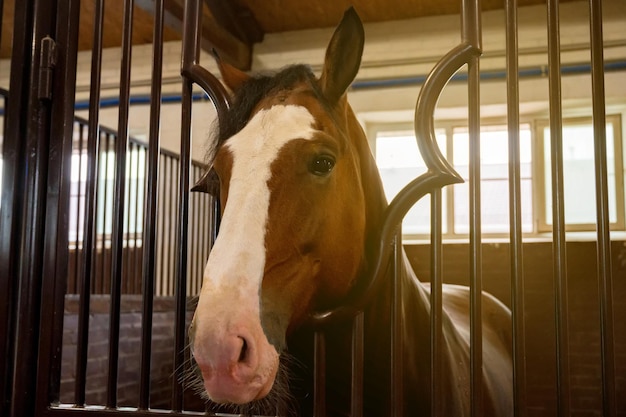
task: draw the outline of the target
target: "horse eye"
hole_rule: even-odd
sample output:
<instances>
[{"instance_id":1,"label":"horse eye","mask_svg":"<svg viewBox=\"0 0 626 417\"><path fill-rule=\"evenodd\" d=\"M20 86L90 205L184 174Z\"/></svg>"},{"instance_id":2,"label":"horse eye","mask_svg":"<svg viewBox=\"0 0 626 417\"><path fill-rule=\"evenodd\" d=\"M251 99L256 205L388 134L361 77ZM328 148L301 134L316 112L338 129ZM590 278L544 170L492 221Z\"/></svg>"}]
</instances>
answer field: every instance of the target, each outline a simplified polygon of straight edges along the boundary
<instances>
[{"instance_id":1,"label":"horse eye","mask_svg":"<svg viewBox=\"0 0 626 417\"><path fill-rule=\"evenodd\" d=\"M326 155L319 155L314 158L311 162L309 168L310 172L316 175L321 176L327 175L331 172L335 165L335 160L333 157Z\"/></svg>"}]
</instances>

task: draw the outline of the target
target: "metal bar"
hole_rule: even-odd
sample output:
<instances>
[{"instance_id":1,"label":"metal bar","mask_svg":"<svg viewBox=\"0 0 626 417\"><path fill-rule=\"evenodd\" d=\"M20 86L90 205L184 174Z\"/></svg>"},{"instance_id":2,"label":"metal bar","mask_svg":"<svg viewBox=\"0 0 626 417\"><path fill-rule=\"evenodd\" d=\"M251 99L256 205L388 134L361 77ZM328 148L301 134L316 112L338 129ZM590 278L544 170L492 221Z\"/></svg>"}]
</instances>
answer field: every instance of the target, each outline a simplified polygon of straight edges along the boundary
<instances>
[{"instance_id":1,"label":"metal bar","mask_svg":"<svg viewBox=\"0 0 626 417\"><path fill-rule=\"evenodd\" d=\"M179 172L178 203L178 208L175 218L178 219L176 237L176 263L174 296L176 300L175 349L174 369L181 373L184 362L184 351L186 344L186 291L188 252L189 193L190 185L189 174L190 166L192 82L184 80L183 87L182 123ZM176 407L182 407L182 387L179 382L180 377L174 383L174 389L177 403Z\"/></svg>"},{"instance_id":2,"label":"metal bar","mask_svg":"<svg viewBox=\"0 0 626 417\"><path fill-rule=\"evenodd\" d=\"M402 275L404 271L403 266L402 227L401 222L397 227L394 243L394 252L393 275L391 298L391 376L391 416L400 417L404 416L403 403L403 359L402 355L403 347L402 328L403 324L402 319Z\"/></svg>"},{"instance_id":3,"label":"metal bar","mask_svg":"<svg viewBox=\"0 0 626 417\"><path fill-rule=\"evenodd\" d=\"M15 190L16 170L9 171L3 168L3 183L0 187L0 266L5 273L0 278L0 359L0 396L0 413L8 414L5 404L8 404L8 400L5 396L9 390L9 365L10 349L9 342L11 338L9 334L12 315L12 304L11 299L13 268L10 264L12 258L12 233L14 210L11 204ZM3 122L3 131L4 143L10 145L3 145L4 150L0 150L0 154L16 145L13 137L9 143L7 132L8 94L4 89L0 89L0 94L3 100L5 115ZM15 159L16 153L14 152L12 157L3 154L5 166L15 167Z\"/></svg>"},{"instance_id":4,"label":"metal bar","mask_svg":"<svg viewBox=\"0 0 626 417\"><path fill-rule=\"evenodd\" d=\"M97 406L88 406L84 408L78 408L63 406L55 406L44 410L36 417L90 417L97 416L101 417L105 416L112 417L164 417L183 416L187 417L192 416L215 416L215 414L209 414L202 412L185 411L184 413L176 414L169 410L155 409L143 410L127 407L116 409L108 409Z\"/></svg>"},{"instance_id":5,"label":"metal bar","mask_svg":"<svg viewBox=\"0 0 626 417\"><path fill-rule=\"evenodd\" d=\"M470 158L469 163L470 257L470 372L471 416L479 416L483 415L482 344L482 253L480 207L481 200L480 185L480 78L479 59L478 55L472 55L468 60L468 119ZM462 39L482 52L480 0L464 0L462 4Z\"/></svg>"},{"instance_id":6,"label":"metal bar","mask_svg":"<svg viewBox=\"0 0 626 417\"><path fill-rule=\"evenodd\" d=\"M35 415L59 400L61 373L61 353L63 342L63 315L69 263L69 239L68 228L71 175L72 136L74 108L78 29L80 6L79 0L72 0L54 4L56 24L54 34L56 42L63 51L54 62L56 62L50 94L54 99L51 104L50 128L47 139L48 143L47 178L45 198L46 216L44 236L42 282L40 287L35 290L42 294L40 315L43 319L39 331L39 354L37 358L36 399L28 398L36 404Z\"/></svg>"},{"instance_id":7,"label":"metal bar","mask_svg":"<svg viewBox=\"0 0 626 417\"><path fill-rule=\"evenodd\" d=\"M435 417L443 415L443 393L442 384L443 368L442 364L443 340L442 306L443 258L442 225L442 193L441 189L435 189L431 194L431 248L430 273L431 277L430 288L430 376L431 394L431 416Z\"/></svg>"},{"instance_id":8,"label":"metal bar","mask_svg":"<svg viewBox=\"0 0 626 417\"><path fill-rule=\"evenodd\" d=\"M315 331L314 336L314 382L313 417L326 417L326 347L325 336L322 331Z\"/></svg>"},{"instance_id":9,"label":"metal bar","mask_svg":"<svg viewBox=\"0 0 626 417\"><path fill-rule=\"evenodd\" d=\"M353 318L352 337L352 367L351 390L351 417L362 417L364 412L363 407L363 402L364 398L363 394L364 372L364 313L360 312Z\"/></svg>"},{"instance_id":10,"label":"metal bar","mask_svg":"<svg viewBox=\"0 0 626 417\"><path fill-rule=\"evenodd\" d=\"M592 98L594 137L597 217L597 258L599 286L601 350L602 380L602 407L604 416L612 417L617 414L616 406L614 332L611 246L607 172L608 174L606 131L605 99L602 21L602 6L600 0L590 0L590 23L592 75Z\"/></svg>"},{"instance_id":11,"label":"metal bar","mask_svg":"<svg viewBox=\"0 0 626 417\"><path fill-rule=\"evenodd\" d=\"M507 0L505 4L507 94L507 121L509 140L508 146L509 156L509 196L511 293L512 321L513 385L514 416L519 417L525 416L527 407L526 392L525 337L524 318L524 279L522 233L521 192L519 112L518 40L517 5L517 0Z\"/></svg>"},{"instance_id":12,"label":"metal bar","mask_svg":"<svg viewBox=\"0 0 626 417\"><path fill-rule=\"evenodd\" d=\"M152 326L155 275L157 258L157 226L159 190L160 130L160 123L162 87L164 9L164 0L155 0L154 5L153 53L152 75L149 137L147 163L146 188L145 198L143 235L142 302L142 325L141 348L140 379L139 408L144 410L150 407L150 369L152 353Z\"/></svg>"},{"instance_id":13,"label":"metal bar","mask_svg":"<svg viewBox=\"0 0 626 417\"><path fill-rule=\"evenodd\" d=\"M468 63L468 98L469 160L469 207L470 229L469 237L470 243L470 341L471 415L477 417L483 415L483 377L482 314L482 271L481 206L480 127L480 95L479 62L478 57L471 57Z\"/></svg>"},{"instance_id":14,"label":"metal bar","mask_svg":"<svg viewBox=\"0 0 626 417\"><path fill-rule=\"evenodd\" d=\"M112 238L111 298L109 330L110 334L109 343L109 355L106 405L110 408L115 407L117 402L117 385L119 352L118 348L119 338L122 268L122 263L124 239L124 232L123 228L125 216L124 210L126 190L126 160L128 144L128 126L131 59L132 40L133 0L126 0L124 4L124 16L122 42L122 56L120 80L120 103L118 123L118 130L115 149L116 161L115 195L114 204L114 218Z\"/></svg>"},{"instance_id":15,"label":"metal bar","mask_svg":"<svg viewBox=\"0 0 626 417\"><path fill-rule=\"evenodd\" d=\"M97 222L97 205L100 135L98 127L102 56L104 0L96 0L95 5L94 25L91 70L89 118L88 124L86 193L85 198L85 213L87 221L84 228L85 255L82 272L83 282L80 291L77 331L76 364L75 363L76 373L74 391L74 402L78 405L85 405L85 395L88 343L89 345L89 322L90 296L94 269L93 253L97 251L96 235L94 229Z\"/></svg>"},{"instance_id":16,"label":"metal bar","mask_svg":"<svg viewBox=\"0 0 626 417\"><path fill-rule=\"evenodd\" d=\"M193 82L184 76L182 88L181 117L181 144L179 178L180 189L178 195L179 199L178 209L177 253L178 267L175 275L176 295L175 353L174 358L175 379L173 383L173 394L172 401L174 410L182 409L183 403L183 388L179 382L182 378L185 357L184 350L186 338L186 289L188 245L189 174L191 131L191 111L193 95ZM184 8L182 66L183 70L189 63L195 63L199 60L200 44L199 40L201 29L202 5L199 0L185 2Z\"/></svg>"},{"instance_id":17,"label":"metal bar","mask_svg":"<svg viewBox=\"0 0 626 417\"><path fill-rule=\"evenodd\" d=\"M555 318L557 369L557 390L558 394L557 405L558 414L564 416L570 415L569 363L568 318L568 294L566 260L565 220L564 211L563 151L562 124L561 84L560 75L559 14L558 0L549 0L547 4L548 30L548 64L551 152L551 160L553 219L553 265L556 284L555 299L556 307Z\"/></svg>"},{"instance_id":18,"label":"metal bar","mask_svg":"<svg viewBox=\"0 0 626 417\"><path fill-rule=\"evenodd\" d=\"M3 276L8 272L8 279L13 280L11 298L13 323L9 324L11 333L7 338L9 357L2 360L7 362L10 376L1 375L7 385L2 395L3 399L8 399L8 405L3 404L1 408L8 408L10 417L34 414L37 370L38 342L40 326L40 306L44 249L57 243L51 240L44 241L47 174L49 150L50 102L38 95L40 46L43 38L52 32L53 27L54 5L49 2L31 1L27 2L15 2L15 25L11 66L11 92L8 110L12 112L7 119L7 136L4 143L4 152L7 156L7 169L19 174L8 177L9 193L14 201L7 201L7 193L3 198L8 207L3 207L3 216L9 216L9 225L0 220L0 233L2 237L2 258ZM3 258L6 253L9 259Z\"/></svg>"}]
</instances>

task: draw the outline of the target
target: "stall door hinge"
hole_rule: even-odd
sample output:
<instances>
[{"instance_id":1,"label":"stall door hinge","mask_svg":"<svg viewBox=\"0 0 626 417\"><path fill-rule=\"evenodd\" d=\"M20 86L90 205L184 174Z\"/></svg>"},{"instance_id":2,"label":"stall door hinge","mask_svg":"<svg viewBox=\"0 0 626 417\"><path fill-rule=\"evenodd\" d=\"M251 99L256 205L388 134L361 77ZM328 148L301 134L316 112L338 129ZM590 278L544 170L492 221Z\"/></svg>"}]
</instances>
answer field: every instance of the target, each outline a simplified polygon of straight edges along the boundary
<instances>
[{"instance_id":1,"label":"stall door hinge","mask_svg":"<svg viewBox=\"0 0 626 417\"><path fill-rule=\"evenodd\" d=\"M39 85L38 96L40 100L50 100L52 97L53 71L57 60L57 53L56 42L50 36L46 36L41 41L39 71Z\"/></svg>"}]
</instances>

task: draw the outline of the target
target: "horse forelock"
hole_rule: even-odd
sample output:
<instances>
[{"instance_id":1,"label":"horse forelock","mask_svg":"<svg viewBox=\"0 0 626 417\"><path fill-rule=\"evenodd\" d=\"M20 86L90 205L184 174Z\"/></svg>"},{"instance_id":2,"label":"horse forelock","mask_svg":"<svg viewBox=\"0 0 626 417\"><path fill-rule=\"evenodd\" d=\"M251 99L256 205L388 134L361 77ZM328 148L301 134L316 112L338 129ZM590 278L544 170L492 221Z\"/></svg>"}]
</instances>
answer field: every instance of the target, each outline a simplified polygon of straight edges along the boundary
<instances>
[{"instance_id":1,"label":"horse forelock","mask_svg":"<svg viewBox=\"0 0 626 417\"><path fill-rule=\"evenodd\" d=\"M314 74L309 66L300 64L286 67L277 72L271 73L260 73L252 76L235 92L232 101L232 106L219 118L209 141L212 145L207 154L207 160L209 167L218 150L223 146L226 141L243 129L250 120L255 109L262 100L275 96L288 94L295 86L305 84L323 107L330 112L331 106L323 94Z\"/></svg>"}]
</instances>

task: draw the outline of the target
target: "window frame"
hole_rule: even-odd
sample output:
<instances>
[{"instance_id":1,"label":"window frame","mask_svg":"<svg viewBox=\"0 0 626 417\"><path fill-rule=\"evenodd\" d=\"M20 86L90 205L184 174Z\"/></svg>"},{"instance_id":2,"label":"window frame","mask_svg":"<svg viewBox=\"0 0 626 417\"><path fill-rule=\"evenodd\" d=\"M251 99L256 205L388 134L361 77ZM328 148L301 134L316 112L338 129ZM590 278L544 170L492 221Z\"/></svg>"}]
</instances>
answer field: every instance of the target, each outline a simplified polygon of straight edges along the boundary
<instances>
[{"instance_id":1,"label":"window frame","mask_svg":"<svg viewBox=\"0 0 626 417\"><path fill-rule=\"evenodd\" d=\"M549 127L549 119L535 119L534 126L534 148L533 159L542 162L533 165L533 178L537 191L533 202L534 206L536 229L538 234L550 233L554 226L546 221L548 217L547 208L546 181L544 143L544 129ZM609 230L614 231L626 231L625 208L623 150L621 117L620 113L605 115L606 123L613 125L614 139L614 154L615 186L616 222L609 223ZM593 124L592 116L582 116L580 117L566 117L562 119L562 127L581 125L585 127ZM594 223L565 224L565 232L594 232L598 226Z\"/></svg>"},{"instance_id":2,"label":"window frame","mask_svg":"<svg viewBox=\"0 0 626 417\"><path fill-rule=\"evenodd\" d=\"M547 223L545 192L545 157L543 149L543 130L549 121L542 115L540 116L525 116L520 121L520 126L527 126L530 132L531 172L531 189L532 231L523 232L524 237L535 238L547 237L552 232L552 225ZM607 124L612 123L614 127L615 179L616 212L617 216L616 222L610 224L610 231L626 231L626 204L624 184L625 180L623 160L623 143L621 118L621 113L613 113L606 116ZM376 121L365 123L365 128L372 153L376 158L376 141L378 132L399 132L414 131L413 122L391 121ZM445 196L444 231L442 237L447 240L461 241L470 238L468 233L456 233L454 219L454 185L443 188L443 192ZM467 128L467 120L450 120L436 121L435 131L445 131L446 139L446 151L444 155L450 164L454 167L454 129ZM582 232L586 233L595 232L597 223L587 224L566 224L566 232ZM564 117L562 123L564 127L574 124L588 125L593 121L589 115L582 117ZM486 118L480 121L483 127L494 126L506 126L506 120L501 118ZM507 238L511 232L482 232L482 237L497 239ZM428 238L430 234L413 234L403 233L403 239L408 240L423 240Z\"/></svg>"}]
</instances>

